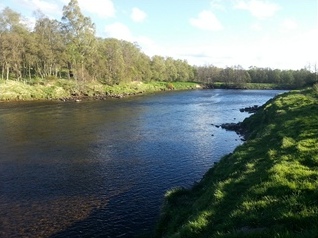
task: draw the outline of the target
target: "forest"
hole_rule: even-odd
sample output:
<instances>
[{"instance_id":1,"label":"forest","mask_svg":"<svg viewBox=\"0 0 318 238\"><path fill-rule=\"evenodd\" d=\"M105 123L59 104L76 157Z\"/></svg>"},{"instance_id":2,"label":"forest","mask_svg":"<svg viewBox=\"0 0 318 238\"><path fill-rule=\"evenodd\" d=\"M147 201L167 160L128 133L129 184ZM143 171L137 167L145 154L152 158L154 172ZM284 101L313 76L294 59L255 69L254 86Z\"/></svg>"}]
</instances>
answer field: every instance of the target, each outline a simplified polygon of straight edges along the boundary
<instances>
[{"instance_id":1,"label":"forest","mask_svg":"<svg viewBox=\"0 0 318 238\"><path fill-rule=\"evenodd\" d=\"M212 65L210 66L201 66L196 68L197 79L205 84L212 85L217 82L222 83L222 85L226 87L226 85L243 88L246 83L264 84L273 84L278 85L284 88L300 88L306 86L310 86L317 82L317 70L315 65L313 70L311 70L310 67L297 70L285 70L266 68L258 68L252 65L247 71L240 66L227 67L224 69L216 67Z\"/></svg>"},{"instance_id":2,"label":"forest","mask_svg":"<svg viewBox=\"0 0 318 238\"><path fill-rule=\"evenodd\" d=\"M29 84L37 80L52 80L61 78L84 82L97 80L101 83L109 85L139 81L143 82L158 81L174 82L179 81L190 81L211 85L216 82L241 86L247 83L269 83L299 87L317 82L317 73L316 66L312 69L308 67L300 70L286 70L251 67L247 70L238 65L224 68L220 68L212 65L200 66L192 66L185 60L177 59L157 55L150 57L144 53L138 44L112 38L96 37L95 26L91 19L83 15L77 0L72 0L63 7L61 20L51 19L38 11L34 13L36 20L34 27L26 24L25 17L7 7L0 12L0 79L3 83L9 80L22 81Z\"/></svg>"}]
</instances>

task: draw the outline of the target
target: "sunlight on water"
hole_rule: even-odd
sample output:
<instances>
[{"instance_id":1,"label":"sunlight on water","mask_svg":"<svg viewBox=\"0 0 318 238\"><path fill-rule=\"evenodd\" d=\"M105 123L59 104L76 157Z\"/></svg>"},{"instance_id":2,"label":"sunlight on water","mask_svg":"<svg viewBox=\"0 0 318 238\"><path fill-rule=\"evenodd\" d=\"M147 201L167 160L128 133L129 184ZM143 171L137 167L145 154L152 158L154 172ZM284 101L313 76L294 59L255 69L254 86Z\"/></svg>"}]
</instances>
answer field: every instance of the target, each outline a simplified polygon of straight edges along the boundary
<instances>
[{"instance_id":1,"label":"sunlight on water","mask_svg":"<svg viewBox=\"0 0 318 238\"><path fill-rule=\"evenodd\" d=\"M120 100L90 101L80 103L42 102L6 103L0 104L0 218L1 222L0 237L73 237L80 236L97 237L101 235L105 237L129 237L150 232L153 228L159 213L165 191L176 186L190 187L194 182L200 180L206 171L224 155L230 152L241 142L238 135L213 126L228 122L237 122L243 120L249 114L239 112L240 108L262 104L280 91L199 90L193 91L166 93L134 97Z\"/></svg>"}]
</instances>

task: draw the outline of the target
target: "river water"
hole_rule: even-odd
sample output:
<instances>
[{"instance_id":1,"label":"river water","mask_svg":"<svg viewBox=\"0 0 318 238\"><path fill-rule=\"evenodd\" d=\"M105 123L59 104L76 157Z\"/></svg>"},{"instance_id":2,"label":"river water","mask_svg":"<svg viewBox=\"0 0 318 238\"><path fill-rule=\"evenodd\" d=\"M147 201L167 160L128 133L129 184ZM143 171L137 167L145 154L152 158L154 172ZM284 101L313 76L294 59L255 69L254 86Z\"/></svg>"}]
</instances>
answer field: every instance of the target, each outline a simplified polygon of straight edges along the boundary
<instances>
[{"instance_id":1,"label":"river water","mask_svg":"<svg viewBox=\"0 0 318 238\"><path fill-rule=\"evenodd\" d=\"M249 114L239 112L240 108L256 105L261 105L281 91L233 90L196 90L192 91L171 92L102 101L64 102L25 102L0 104L0 237L133 237L147 234L153 230L159 215L164 195L167 190L177 186L190 187L195 181L199 181L207 170L224 155L233 151L235 147L242 143L239 137L236 133L223 130L212 125L241 121Z\"/></svg>"}]
</instances>

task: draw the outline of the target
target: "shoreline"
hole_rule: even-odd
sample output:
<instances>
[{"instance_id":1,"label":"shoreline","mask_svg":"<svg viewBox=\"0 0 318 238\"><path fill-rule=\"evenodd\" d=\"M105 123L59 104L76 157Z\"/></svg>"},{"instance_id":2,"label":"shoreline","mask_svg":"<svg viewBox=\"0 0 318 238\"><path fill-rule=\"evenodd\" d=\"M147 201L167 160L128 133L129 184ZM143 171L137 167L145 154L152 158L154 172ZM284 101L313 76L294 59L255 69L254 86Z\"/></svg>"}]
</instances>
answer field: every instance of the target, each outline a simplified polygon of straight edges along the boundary
<instances>
[{"instance_id":1,"label":"shoreline","mask_svg":"<svg viewBox=\"0 0 318 238\"><path fill-rule=\"evenodd\" d=\"M311 88L288 92L277 96L266 103L254 114L238 124L223 124L224 129L232 129L243 133L247 140L231 153L225 156L204 174L202 180L189 189L179 188L173 188L166 192L164 202L159 221L155 230L154 237L266 237L315 237L318 231L318 206L316 202L318 187L317 180L312 177L318 178L318 137L318 84Z\"/></svg>"},{"instance_id":2,"label":"shoreline","mask_svg":"<svg viewBox=\"0 0 318 238\"><path fill-rule=\"evenodd\" d=\"M79 82L74 80L58 79L58 80L31 82L16 81L12 80L4 81L0 81L0 103L8 102L29 101L67 101L102 100L106 100L112 98L116 98L118 99L133 96L165 91L173 91L201 89L224 89L247 90L272 90L283 89L288 90L288 88L286 87L269 84L247 84L243 87L237 87L237 85L230 85L216 84L212 87L211 85L192 82L160 82L156 81L150 82L143 82L137 81L112 85L113 86L102 84L97 81L83 82Z\"/></svg>"},{"instance_id":3,"label":"shoreline","mask_svg":"<svg viewBox=\"0 0 318 238\"><path fill-rule=\"evenodd\" d=\"M30 101L69 101L102 100L106 100L112 98L116 98L118 99L133 96L157 92L178 90L190 90L202 88L198 83L190 82L150 82L144 83L139 81L128 83L116 84L111 86L102 84L96 81L92 82L79 82L72 80L61 79L52 81L39 82L35 84L31 84L23 82L12 81L0 82L0 102L4 103L7 102Z\"/></svg>"},{"instance_id":4,"label":"shoreline","mask_svg":"<svg viewBox=\"0 0 318 238\"><path fill-rule=\"evenodd\" d=\"M228 83L214 82L216 83L204 84L204 88L209 89L225 89L244 90L289 90L296 89L298 88L293 85L280 84L264 83L246 83L242 84Z\"/></svg>"}]
</instances>

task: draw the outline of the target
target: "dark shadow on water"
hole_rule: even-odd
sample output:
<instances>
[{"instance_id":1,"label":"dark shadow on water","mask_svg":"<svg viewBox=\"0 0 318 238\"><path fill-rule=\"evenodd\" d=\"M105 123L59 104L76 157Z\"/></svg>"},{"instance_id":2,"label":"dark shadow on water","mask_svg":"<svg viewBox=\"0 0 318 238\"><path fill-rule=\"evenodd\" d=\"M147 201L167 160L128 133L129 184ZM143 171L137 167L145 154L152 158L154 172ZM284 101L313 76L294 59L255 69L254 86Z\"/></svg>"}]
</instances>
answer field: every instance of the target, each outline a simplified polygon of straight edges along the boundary
<instances>
[{"instance_id":1,"label":"dark shadow on water","mask_svg":"<svg viewBox=\"0 0 318 238\"><path fill-rule=\"evenodd\" d=\"M132 238L151 237L151 235L159 215L159 211L147 211L148 218L143 215L148 208L143 206L137 207L139 205L132 199L123 198L122 196L126 197L130 195L129 191L123 195L110 200L110 202L105 206L101 208L97 208L92 211L88 217L83 220L78 221L74 223L66 229L50 236L50 238L70 238L68 237L77 238L99 238L103 237L116 238L118 237L123 238ZM123 220L128 221L126 224L121 223ZM126 204L122 204L124 200Z\"/></svg>"}]
</instances>

